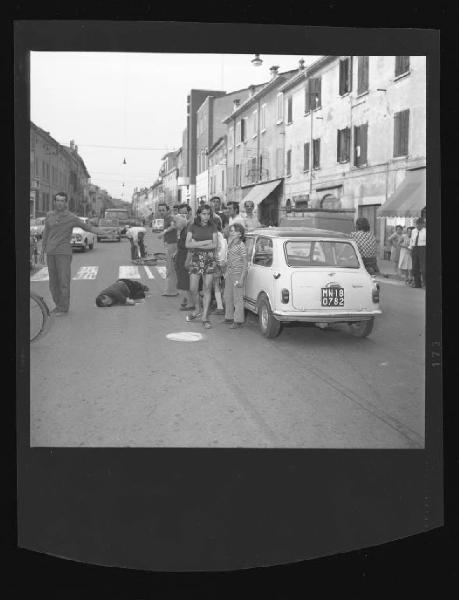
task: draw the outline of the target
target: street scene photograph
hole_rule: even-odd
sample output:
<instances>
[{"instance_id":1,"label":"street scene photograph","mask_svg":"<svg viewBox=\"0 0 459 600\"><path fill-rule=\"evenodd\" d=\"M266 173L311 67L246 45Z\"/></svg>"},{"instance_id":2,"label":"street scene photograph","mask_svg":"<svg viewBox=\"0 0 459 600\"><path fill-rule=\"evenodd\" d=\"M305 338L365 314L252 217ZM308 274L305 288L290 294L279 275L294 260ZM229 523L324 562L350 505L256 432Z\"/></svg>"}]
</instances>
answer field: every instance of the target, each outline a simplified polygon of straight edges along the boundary
<instances>
[{"instance_id":1,"label":"street scene photograph","mask_svg":"<svg viewBox=\"0 0 459 600\"><path fill-rule=\"evenodd\" d=\"M426 56L379 56L30 51L30 141L30 447L92 447L316 449L425 449L426 207Z\"/></svg>"}]
</instances>

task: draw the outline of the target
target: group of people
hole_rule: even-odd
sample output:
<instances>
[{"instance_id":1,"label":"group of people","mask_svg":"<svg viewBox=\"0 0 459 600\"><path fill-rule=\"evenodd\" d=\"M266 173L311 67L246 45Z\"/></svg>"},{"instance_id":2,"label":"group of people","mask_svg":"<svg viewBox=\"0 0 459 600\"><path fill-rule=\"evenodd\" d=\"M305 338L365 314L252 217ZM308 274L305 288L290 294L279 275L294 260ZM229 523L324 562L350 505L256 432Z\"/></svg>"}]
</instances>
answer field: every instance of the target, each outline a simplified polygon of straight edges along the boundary
<instances>
[{"instance_id":1,"label":"group of people","mask_svg":"<svg viewBox=\"0 0 459 600\"><path fill-rule=\"evenodd\" d=\"M416 288L426 287L425 261L426 237L426 224L424 218L418 218L415 223L415 227L407 227L406 232L401 225L397 225L394 232L389 238L389 242L391 246L391 254L390 259L394 264L396 269L404 278L406 284Z\"/></svg>"},{"instance_id":2,"label":"group of people","mask_svg":"<svg viewBox=\"0 0 459 600\"><path fill-rule=\"evenodd\" d=\"M174 206L172 212L166 204L160 204L157 209L164 220L164 231L158 235L164 240L166 259L166 286L163 296L178 296L181 291L183 296L179 309L187 312L186 321L191 322L199 318L207 330L212 327L209 317L212 297L217 305L213 314L225 316L223 322L229 324L234 329L241 327L244 321L243 295L248 266L245 243L245 232L261 226L254 212L254 203L248 200L244 205L246 216L240 215L238 202L230 202L224 208L219 197L213 197L208 204L201 202L193 219L190 206L186 203Z\"/></svg>"}]
</instances>

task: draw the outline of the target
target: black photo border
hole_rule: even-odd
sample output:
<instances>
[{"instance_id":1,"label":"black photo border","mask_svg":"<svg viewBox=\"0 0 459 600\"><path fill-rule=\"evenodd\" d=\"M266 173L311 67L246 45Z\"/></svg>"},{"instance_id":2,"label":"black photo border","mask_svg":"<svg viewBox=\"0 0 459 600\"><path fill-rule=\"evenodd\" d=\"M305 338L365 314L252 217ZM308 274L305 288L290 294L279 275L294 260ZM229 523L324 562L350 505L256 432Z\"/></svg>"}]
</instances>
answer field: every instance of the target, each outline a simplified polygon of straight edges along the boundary
<instances>
[{"instance_id":1,"label":"black photo border","mask_svg":"<svg viewBox=\"0 0 459 600\"><path fill-rule=\"evenodd\" d=\"M29 448L29 352L24 319L26 312L24 291L28 286L28 206L29 148L28 51L70 51L197 52L281 54L354 54L427 55L427 207L429 238L440 241L440 101L439 32L434 30L381 28L361 29L263 24L121 21L16 21L14 28L15 100L14 128L16 169L15 190L16 293L17 338L16 343L18 510L18 547L95 565L168 572L220 571L286 564L369 547L429 531L443 525L442 463L441 298L441 245L429 244L427 258L428 288L426 294L426 446L424 450L319 450L100 448Z\"/></svg>"}]
</instances>

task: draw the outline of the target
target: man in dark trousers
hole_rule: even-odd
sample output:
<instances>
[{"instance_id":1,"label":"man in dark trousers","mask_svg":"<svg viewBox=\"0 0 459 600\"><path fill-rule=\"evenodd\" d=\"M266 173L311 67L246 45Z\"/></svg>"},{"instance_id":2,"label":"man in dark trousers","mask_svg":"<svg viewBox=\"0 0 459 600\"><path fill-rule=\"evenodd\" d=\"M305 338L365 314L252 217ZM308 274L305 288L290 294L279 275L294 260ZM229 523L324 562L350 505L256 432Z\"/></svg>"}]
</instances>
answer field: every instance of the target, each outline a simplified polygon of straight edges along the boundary
<instances>
[{"instance_id":1,"label":"man in dark trousers","mask_svg":"<svg viewBox=\"0 0 459 600\"><path fill-rule=\"evenodd\" d=\"M412 232L410 240L410 246L412 254L412 272L414 281L411 287L419 288L426 286L425 265L426 237L426 228L424 218L418 218L416 221L416 227Z\"/></svg>"},{"instance_id":2,"label":"man in dark trousers","mask_svg":"<svg viewBox=\"0 0 459 600\"><path fill-rule=\"evenodd\" d=\"M46 255L49 277L49 288L56 306L51 312L58 316L67 314L69 309L71 272L72 250L70 242L73 228L78 227L96 234L100 234L101 230L81 220L74 214L68 211L68 198L66 192L58 192L54 197L54 210L48 213L45 221L40 258L40 262L44 262L44 255Z\"/></svg>"}]
</instances>

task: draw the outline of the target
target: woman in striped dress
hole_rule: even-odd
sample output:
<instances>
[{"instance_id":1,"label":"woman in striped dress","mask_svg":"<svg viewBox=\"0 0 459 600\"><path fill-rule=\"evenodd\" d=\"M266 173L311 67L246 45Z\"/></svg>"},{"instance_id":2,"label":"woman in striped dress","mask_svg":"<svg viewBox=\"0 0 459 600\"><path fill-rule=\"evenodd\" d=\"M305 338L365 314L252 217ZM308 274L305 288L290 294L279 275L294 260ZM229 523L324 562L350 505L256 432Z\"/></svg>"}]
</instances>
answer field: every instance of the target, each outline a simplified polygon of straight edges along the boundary
<instances>
[{"instance_id":1,"label":"woman in striped dress","mask_svg":"<svg viewBox=\"0 0 459 600\"><path fill-rule=\"evenodd\" d=\"M225 305L225 323L232 323L230 327L233 329L241 327L244 321L244 298L245 283L248 271L247 250L245 244L245 231L243 225L239 223L235 223L229 227L229 237L225 277L225 287L224 291Z\"/></svg>"}]
</instances>

